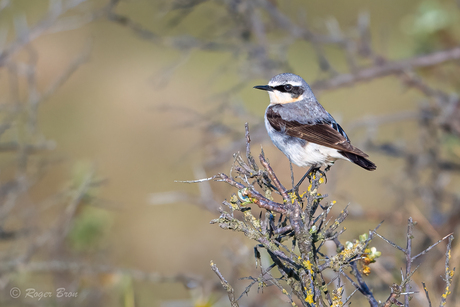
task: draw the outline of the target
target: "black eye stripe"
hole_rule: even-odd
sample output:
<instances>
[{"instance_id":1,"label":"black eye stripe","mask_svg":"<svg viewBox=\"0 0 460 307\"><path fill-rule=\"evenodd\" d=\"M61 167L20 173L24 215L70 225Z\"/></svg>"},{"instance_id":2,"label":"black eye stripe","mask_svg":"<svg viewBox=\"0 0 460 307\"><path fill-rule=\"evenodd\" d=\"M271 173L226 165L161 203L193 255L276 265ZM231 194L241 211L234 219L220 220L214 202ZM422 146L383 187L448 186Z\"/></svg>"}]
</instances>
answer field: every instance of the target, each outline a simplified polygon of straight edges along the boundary
<instances>
[{"instance_id":1,"label":"black eye stripe","mask_svg":"<svg viewBox=\"0 0 460 307\"><path fill-rule=\"evenodd\" d=\"M291 84L291 90L287 91L285 87L288 84L284 85L280 85L272 88L274 89L281 92L294 92L298 91L300 87L296 86L292 86Z\"/></svg>"},{"instance_id":2,"label":"black eye stripe","mask_svg":"<svg viewBox=\"0 0 460 307\"><path fill-rule=\"evenodd\" d=\"M286 90L285 86L286 84L282 85L280 85L272 88L280 92L289 93L290 93L292 97L296 98L303 94L304 93L304 89L302 87L298 86L292 86L291 90L289 91Z\"/></svg>"},{"instance_id":3,"label":"black eye stripe","mask_svg":"<svg viewBox=\"0 0 460 307\"><path fill-rule=\"evenodd\" d=\"M284 92L284 85L280 85L280 86L273 87L273 89L278 90L276 91Z\"/></svg>"}]
</instances>

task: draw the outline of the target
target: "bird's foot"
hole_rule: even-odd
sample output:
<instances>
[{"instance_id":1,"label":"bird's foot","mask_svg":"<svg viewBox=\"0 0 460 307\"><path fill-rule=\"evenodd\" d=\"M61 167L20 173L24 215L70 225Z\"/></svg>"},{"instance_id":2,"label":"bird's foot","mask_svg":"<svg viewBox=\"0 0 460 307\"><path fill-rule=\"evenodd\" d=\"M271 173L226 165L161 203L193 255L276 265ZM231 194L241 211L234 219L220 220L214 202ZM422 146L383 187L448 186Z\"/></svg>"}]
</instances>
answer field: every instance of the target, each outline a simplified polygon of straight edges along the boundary
<instances>
[{"instance_id":1,"label":"bird's foot","mask_svg":"<svg viewBox=\"0 0 460 307\"><path fill-rule=\"evenodd\" d=\"M296 197L300 200L301 198L299 194L299 189L302 183L308 178L308 180L311 184L313 178L314 180L316 175L318 172L324 179L327 184L327 179L326 172L329 171L331 166L327 166L325 170L323 171L318 167L314 167L312 166L292 189L287 191L287 193L295 193Z\"/></svg>"},{"instance_id":2,"label":"bird's foot","mask_svg":"<svg viewBox=\"0 0 460 307\"><path fill-rule=\"evenodd\" d=\"M325 170L325 171L320 170L319 167L317 170L316 168L316 173L320 173L323 178L325 179L325 183L327 183L327 179L326 172L330 169L329 165ZM310 181L311 183L311 180Z\"/></svg>"}]
</instances>

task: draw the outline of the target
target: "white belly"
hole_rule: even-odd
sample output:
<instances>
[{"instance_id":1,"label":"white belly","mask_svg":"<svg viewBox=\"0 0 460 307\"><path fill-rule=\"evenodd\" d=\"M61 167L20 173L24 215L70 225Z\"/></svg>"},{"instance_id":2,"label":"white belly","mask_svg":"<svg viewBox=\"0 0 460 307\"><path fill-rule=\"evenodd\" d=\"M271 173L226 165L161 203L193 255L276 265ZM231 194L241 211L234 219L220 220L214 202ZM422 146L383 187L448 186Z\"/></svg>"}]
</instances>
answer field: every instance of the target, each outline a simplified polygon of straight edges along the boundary
<instances>
[{"instance_id":1,"label":"white belly","mask_svg":"<svg viewBox=\"0 0 460 307\"><path fill-rule=\"evenodd\" d=\"M296 146L286 146L284 152L291 160L295 164L302 167L307 167L314 166L321 167L331 165L338 159L344 159L348 160L335 149L327 147L313 143L307 143L305 147L302 147L300 144Z\"/></svg>"}]
</instances>

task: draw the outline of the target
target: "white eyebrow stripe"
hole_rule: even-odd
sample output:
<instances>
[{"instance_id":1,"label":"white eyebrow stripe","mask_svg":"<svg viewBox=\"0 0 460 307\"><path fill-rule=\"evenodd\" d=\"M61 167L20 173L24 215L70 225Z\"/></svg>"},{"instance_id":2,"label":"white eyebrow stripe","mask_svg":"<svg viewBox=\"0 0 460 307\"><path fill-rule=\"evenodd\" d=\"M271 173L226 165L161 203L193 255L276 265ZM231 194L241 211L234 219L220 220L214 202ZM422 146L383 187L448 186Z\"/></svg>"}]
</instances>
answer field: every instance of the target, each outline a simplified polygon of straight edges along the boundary
<instances>
[{"instance_id":1,"label":"white eyebrow stripe","mask_svg":"<svg viewBox=\"0 0 460 307\"><path fill-rule=\"evenodd\" d=\"M293 81L295 82L287 81L288 82L278 83L270 83L270 81L268 85L274 87L286 84L291 84L293 86L301 86L302 84L301 82Z\"/></svg>"}]
</instances>

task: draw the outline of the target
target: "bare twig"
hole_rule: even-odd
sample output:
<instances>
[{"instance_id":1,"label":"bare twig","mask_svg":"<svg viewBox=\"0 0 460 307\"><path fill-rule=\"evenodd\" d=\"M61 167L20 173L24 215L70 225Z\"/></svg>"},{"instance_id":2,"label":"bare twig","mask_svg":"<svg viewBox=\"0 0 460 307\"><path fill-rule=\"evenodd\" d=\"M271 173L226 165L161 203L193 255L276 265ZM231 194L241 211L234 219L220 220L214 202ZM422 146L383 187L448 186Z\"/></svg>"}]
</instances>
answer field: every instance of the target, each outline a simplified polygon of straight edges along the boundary
<instances>
[{"instance_id":1,"label":"bare twig","mask_svg":"<svg viewBox=\"0 0 460 307\"><path fill-rule=\"evenodd\" d=\"M432 306L428 291L424 282L422 282L423 287L427 300L429 305L427 306L431 307Z\"/></svg>"},{"instance_id":2,"label":"bare twig","mask_svg":"<svg viewBox=\"0 0 460 307\"><path fill-rule=\"evenodd\" d=\"M433 248L438 245L438 244L453 235L452 234L453 233L446 235L446 236L439 240L435 243L430 246L426 249L424 250L420 253L412 257L412 262L419 257L426 254L427 253Z\"/></svg>"},{"instance_id":3,"label":"bare twig","mask_svg":"<svg viewBox=\"0 0 460 307\"><path fill-rule=\"evenodd\" d=\"M404 253L406 253L406 249L405 249L401 247L389 240L382 236L376 232L375 233L376 235L392 246L397 249L403 252Z\"/></svg>"},{"instance_id":4,"label":"bare twig","mask_svg":"<svg viewBox=\"0 0 460 307\"><path fill-rule=\"evenodd\" d=\"M284 201L288 204L290 203L290 198L287 193L286 190L277 177L274 173L272 168L271 167L267 162L262 154L259 157L261 163L267 171L270 178L275 185L275 186L283 197Z\"/></svg>"},{"instance_id":5,"label":"bare twig","mask_svg":"<svg viewBox=\"0 0 460 307\"><path fill-rule=\"evenodd\" d=\"M411 273L411 266L412 262L411 255L412 250L413 222L412 217L409 217L406 237L407 243L405 252L406 256L406 279L408 280ZM409 295L405 295L405 306L408 307L409 305ZM405 286L405 292L408 293L410 289L410 286L408 281Z\"/></svg>"},{"instance_id":6,"label":"bare twig","mask_svg":"<svg viewBox=\"0 0 460 307\"><path fill-rule=\"evenodd\" d=\"M455 272L455 268L451 269L449 265L451 256L451 248L453 239L453 235L450 235L449 238L446 251L445 258L446 256L445 263L445 275L444 280L446 284L444 292L442 296L441 297L441 301L439 306L445 306L447 302L447 298L451 293L451 285L453 277Z\"/></svg>"},{"instance_id":7,"label":"bare twig","mask_svg":"<svg viewBox=\"0 0 460 307\"><path fill-rule=\"evenodd\" d=\"M222 286L227 292L230 302L231 306L234 307L238 307L239 305L237 301L235 300L234 291L232 287L222 275L218 269L217 265L216 265L211 261L210 266L211 264L211 268L218 277L220 279Z\"/></svg>"}]
</instances>

